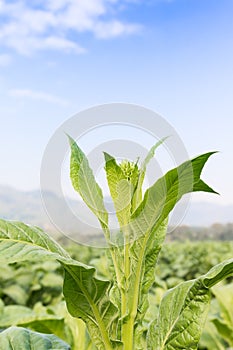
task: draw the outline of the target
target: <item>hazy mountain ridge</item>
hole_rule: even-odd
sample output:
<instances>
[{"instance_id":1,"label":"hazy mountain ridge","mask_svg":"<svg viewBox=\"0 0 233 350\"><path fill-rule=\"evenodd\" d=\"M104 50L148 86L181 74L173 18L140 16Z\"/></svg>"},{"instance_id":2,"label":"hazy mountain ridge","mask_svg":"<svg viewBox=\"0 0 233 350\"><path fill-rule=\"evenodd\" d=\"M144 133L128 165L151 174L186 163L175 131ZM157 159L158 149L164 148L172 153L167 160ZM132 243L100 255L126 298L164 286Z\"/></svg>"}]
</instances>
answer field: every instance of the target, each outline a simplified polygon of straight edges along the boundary
<instances>
[{"instance_id":1,"label":"hazy mountain ridge","mask_svg":"<svg viewBox=\"0 0 233 350\"><path fill-rule=\"evenodd\" d=\"M57 230L50 220L43 205L40 191L32 191L24 192L5 186L0 186L0 217L6 219L23 221L30 224L39 226L50 232L56 232ZM197 226L209 226L215 223L225 224L233 222L233 205L225 205L225 206L207 202L192 202L186 215L182 225ZM66 215L70 209L67 206L67 213L63 209L62 214L63 225L68 232L80 232L80 234L85 235L87 230L87 226L81 224L78 228L75 222L71 220L66 220L67 215ZM49 202L58 213L61 211L61 199L55 194L47 191L46 196L49 200ZM79 210L79 215L85 217L86 222L88 222L88 212L84 205ZM89 234L93 234L98 230L92 225L88 231ZM72 200L69 199L69 204L74 209L78 201Z\"/></svg>"},{"instance_id":2,"label":"hazy mountain ridge","mask_svg":"<svg viewBox=\"0 0 233 350\"><path fill-rule=\"evenodd\" d=\"M190 207L189 207L183 223L192 226L208 226L217 223L225 224L233 222L233 204L229 205L223 205L207 202L191 202Z\"/></svg>"}]
</instances>

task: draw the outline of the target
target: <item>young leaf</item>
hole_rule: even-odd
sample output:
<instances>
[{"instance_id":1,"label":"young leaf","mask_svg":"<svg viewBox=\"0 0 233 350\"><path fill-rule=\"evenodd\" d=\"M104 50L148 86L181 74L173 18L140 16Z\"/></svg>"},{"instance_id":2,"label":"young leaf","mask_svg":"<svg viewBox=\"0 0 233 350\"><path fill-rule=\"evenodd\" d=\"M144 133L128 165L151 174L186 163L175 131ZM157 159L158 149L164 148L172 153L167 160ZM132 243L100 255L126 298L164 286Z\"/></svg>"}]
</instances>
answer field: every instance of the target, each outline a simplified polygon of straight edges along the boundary
<instances>
[{"instance_id":1,"label":"young leaf","mask_svg":"<svg viewBox=\"0 0 233 350\"><path fill-rule=\"evenodd\" d=\"M0 349L9 350L32 350L36 349L45 350L53 350L51 349L58 350L58 349L65 350L71 350L70 346L55 336L54 335L38 333L25 328L17 327L11 327L0 333Z\"/></svg>"},{"instance_id":2,"label":"young leaf","mask_svg":"<svg viewBox=\"0 0 233 350\"><path fill-rule=\"evenodd\" d=\"M102 191L96 181L91 168L90 168L88 160L86 156L73 139L70 136L69 138L71 150L70 167L70 175L73 187L80 195L86 204L96 216L100 222L100 223L103 228L107 228L108 224L108 213L105 208L104 204Z\"/></svg>"},{"instance_id":3,"label":"young leaf","mask_svg":"<svg viewBox=\"0 0 233 350\"><path fill-rule=\"evenodd\" d=\"M142 187L144 180L147 166L152 158L154 157L156 149L168 138L166 137L165 137L152 146L143 162L140 170L139 173L136 186L135 185L135 189L132 201L132 212L134 212L142 201Z\"/></svg>"},{"instance_id":4,"label":"young leaf","mask_svg":"<svg viewBox=\"0 0 233 350\"><path fill-rule=\"evenodd\" d=\"M214 267L206 274L194 280L182 283L176 287L168 291L163 298L160 306L158 319L151 324L148 335L148 350L170 350L185 349L196 350L206 318L208 312L211 296L209 288L219 282L223 279L233 274L233 259L229 259Z\"/></svg>"},{"instance_id":5,"label":"young leaf","mask_svg":"<svg viewBox=\"0 0 233 350\"><path fill-rule=\"evenodd\" d=\"M131 210L132 184L128 181L123 171L120 166L116 162L116 161L113 157L106 153L104 153L105 159L105 167L107 178L108 184L113 201L120 227L124 227L129 221Z\"/></svg>"}]
</instances>

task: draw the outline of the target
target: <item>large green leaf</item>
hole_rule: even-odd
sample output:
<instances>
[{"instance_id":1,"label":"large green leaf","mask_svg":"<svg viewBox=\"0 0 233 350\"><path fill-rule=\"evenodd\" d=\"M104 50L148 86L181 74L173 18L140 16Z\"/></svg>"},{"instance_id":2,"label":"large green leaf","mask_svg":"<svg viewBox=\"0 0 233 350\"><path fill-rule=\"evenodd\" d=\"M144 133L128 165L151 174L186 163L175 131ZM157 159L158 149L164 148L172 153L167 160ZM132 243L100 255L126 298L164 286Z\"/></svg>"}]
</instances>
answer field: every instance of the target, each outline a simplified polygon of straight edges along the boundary
<instances>
[{"instance_id":1,"label":"large green leaf","mask_svg":"<svg viewBox=\"0 0 233 350\"><path fill-rule=\"evenodd\" d=\"M43 257L57 257L70 259L68 253L50 237L47 234L37 227L32 227L20 222L8 221L0 219L0 261L4 263L10 263L29 260L36 260L43 261Z\"/></svg>"},{"instance_id":2,"label":"large green leaf","mask_svg":"<svg viewBox=\"0 0 233 350\"><path fill-rule=\"evenodd\" d=\"M11 327L1 333L0 334L0 349L9 350L36 350L34 349L43 350L53 350L51 349L58 350L58 349L65 350L71 350L70 346L60 339L53 335L45 334L38 333L25 328L17 327Z\"/></svg>"},{"instance_id":3,"label":"large green leaf","mask_svg":"<svg viewBox=\"0 0 233 350\"><path fill-rule=\"evenodd\" d=\"M209 152L184 163L168 172L146 191L143 201L132 217L132 221L130 227L134 239L136 239L159 226L163 222L174 207L184 194L195 191L201 191L217 193L200 179L201 172L206 162L211 155L216 152Z\"/></svg>"},{"instance_id":4,"label":"large green leaf","mask_svg":"<svg viewBox=\"0 0 233 350\"><path fill-rule=\"evenodd\" d=\"M70 175L73 187L80 195L86 204L97 217L99 220L102 227L105 228L108 226L108 213L105 208L104 204L102 191L96 181L92 170L89 165L88 159L83 152L79 147L75 141L69 136L71 150L70 167Z\"/></svg>"},{"instance_id":5,"label":"large green leaf","mask_svg":"<svg viewBox=\"0 0 233 350\"><path fill-rule=\"evenodd\" d=\"M148 350L172 350L183 349L196 350L206 318L208 312L211 296L209 288L211 287L223 279L233 274L233 258L213 267L207 274L193 280L182 283L176 287L167 292L161 302L158 319L153 322L150 327L148 337Z\"/></svg>"},{"instance_id":6,"label":"large green leaf","mask_svg":"<svg viewBox=\"0 0 233 350\"><path fill-rule=\"evenodd\" d=\"M0 328L6 328L12 326L19 326L29 328L35 331L42 333L51 333L66 341L71 344L70 339L67 339L69 331L64 322L64 318L53 313L48 311L45 307L38 303L34 309L19 305L9 305L4 307L0 315Z\"/></svg>"},{"instance_id":7,"label":"large green leaf","mask_svg":"<svg viewBox=\"0 0 233 350\"><path fill-rule=\"evenodd\" d=\"M116 339L117 335L116 333L118 310L109 299L109 291L111 284L107 281L105 282L94 277L95 269L93 268L87 269L77 265L64 264L65 272L65 278L63 291L67 304L68 310L72 316L82 318L86 323L93 339L95 339L98 349L109 350L113 348L122 348L121 344ZM110 334L114 340L109 342Z\"/></svg>"},{"instance_id":8,"label":"large green leaf","mask_svg":"<svg viewBox=\"0 0 233 350\"><path fill-rule=\"evenodd\" d=\"M0 316L0 328L6 328L15 325L21 326L29 323L39 319L40 320L57 319L57 317L53 315L49 314L38 315L33 309L24 306L18 305L7 305L9 306L5 306Z\"/></svg>"},{"instance_id":9,"label":"large green leaf","mask_svg":"<svg viewBox=\"0 0 233 350\"><path fill-rule=\"evenodd\" d=\"M131 250L133 258L131 261L131 276L128 294L133 296L130 301L129 310L130 315L137 313L136 319L143 319L147 303L147 299L144 294L148 291L148 287L152 284L151 273L147 271L156 261L165 237L165 229L161 229L161 225L166 225L166 221L170 212L183 195L189 192L196 191L204 191L216 193L200 179L201 172L206 162L213 152L211 152L195 158L182 164L178 167L170 171L161 178L152 186L146 192L144 198L141 204L132 216L132 220L129 224L129 229L132 241L130 250ZM136 330L136 337L140 339L140 321ZM143 347L139 344L135 344L135 349L140 349Z\"/></svg>"},{"instance_id":10,"label":"large green leaf","mask_svg":"<svg viewBox=\"0 0 233 350\"><path fill-rule=\"evenodd\" d=\"M65 267L64 293L68 306L72 314L88 322L89 331L100 349L109 349L112 347L110 337L110 331L115 326L111 323L116 321L117 311L116 307L110 302L108 293L110 286L109 282L94 277L95 272L94 268L83 264L70 258L68 254L54 241L46 234L37 228L31 227L21 223L17 223L0 220L0 262L6 263L19 262L27 260L42 260L51 258L56 259ZM88 316L86 313L88 309Z\"/></svg>"}]
</instances>

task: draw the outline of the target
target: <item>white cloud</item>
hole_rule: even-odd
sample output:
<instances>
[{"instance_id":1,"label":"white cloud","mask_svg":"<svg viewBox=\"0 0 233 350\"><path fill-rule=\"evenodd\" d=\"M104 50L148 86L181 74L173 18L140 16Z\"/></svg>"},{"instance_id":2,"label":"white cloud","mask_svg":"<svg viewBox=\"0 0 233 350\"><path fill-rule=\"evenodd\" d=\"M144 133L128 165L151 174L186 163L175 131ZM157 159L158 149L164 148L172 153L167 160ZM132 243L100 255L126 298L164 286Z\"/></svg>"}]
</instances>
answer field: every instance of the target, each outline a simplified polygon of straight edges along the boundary
<instances>
[{"instance_id":1,"label":"white cloud","mask_svg":"<svg viewBox=\"0 0 233 350\"><path fill-rule=\"evenodd\" d=\"M103 39L107 39L112 37L116 37L122 35L128 35L137 32L141 29L141 26L137 25L132 25L130 24L126 25L120 22L121 21L113 20L115 21L103 22L98 22L96 25L95 30L95 34L97 38Z\"/></svg>"},{"instance_id":2,"label":"white cloud","mask_svg":"<svg viewBox=\"0 0 233 350\"><path fill-rule=\"evenodd\" d=\"M6 54L0 54L0 66L4 66L3 67L7 66L11 63L12 59L10 55Z\"/></svg>"},{"instance_id":3,"label":"white cloud","mask_svg":"<svg viewBox=\"0 0 233 350\"><path fill-rule=\"evenodd\" d=\"M140 28L137 24L124 22L120 21L117 17L117 6L126 0L47 0L48 1L36 0L30 2L27 0L14 0L10 2L7 0L0 0L0 46L4 46L13 49L17 52L23 54L30 54L39 50L48 49L68 51L72 51L76 53L81 53L86 50L77 43L80 34L86 32L92 33L95 37L103 39L136 33Z\"/></svg>"},{"instance_id":4,"label":"white cloud","mask_svg":"<svg viewBox=\"0 0 233 350\"><path fill-rule=\"evenodd\" d=\"M22 98L28 98L42 101L55 104L64 106L68 105L68 101L61 98L57 96L47 93L40 91L35 91L28 89L12 89L8 91L8 93L11 97Z\"/></svg>"}]
</instances>

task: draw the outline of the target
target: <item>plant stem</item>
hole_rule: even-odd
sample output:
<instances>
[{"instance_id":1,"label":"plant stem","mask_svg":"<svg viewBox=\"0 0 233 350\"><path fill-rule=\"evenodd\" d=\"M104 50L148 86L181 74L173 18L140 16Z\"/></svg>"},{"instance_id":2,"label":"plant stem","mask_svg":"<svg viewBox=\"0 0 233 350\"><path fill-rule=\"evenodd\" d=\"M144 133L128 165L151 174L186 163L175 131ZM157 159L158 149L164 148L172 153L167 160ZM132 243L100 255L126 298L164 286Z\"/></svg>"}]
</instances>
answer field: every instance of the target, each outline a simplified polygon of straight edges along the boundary
<instances>
[{"instance_id":1,"label":"plant stem","mask_svg":"<svg viewBox=\"0 0 233 350\"><path fill-rule=\"evenodd\" d=\"M116 279L118 287L120 288L121 282L121 276L118 264L117 263L115 252L115 248L110 239L110 232L109 227L105 226L102 226L105 234L106 242L107 243L109 248L110 248L110 252L112 260L114 266L114 270L116 275Z\"/></svg>"},{"instance_id":2,"label":"plant stem","mask_svg":"<svg viewBox=\"0 0 233 350\"><path fill-rule=\"evenodd\" d=\"M131 291L127 290L126 298L126 302L128 302L129 311L129 316L128 316L126 321L123 325L122 334L122 340L124 344L124 349L127 350L133 350L134 348L134 329L135 319L137 315L138 304L140 291L140 283L144 256L149 233L147 233L144 238L142 247L138 261L138 265L136 269L136 277L133 285L131 286L130 290ZM127 253L128 255L129 251L129 249ZM131 294L131 298L129 297Z\"/></svg>"},{"instance_id":3,"label":"plant stem","mask_svg":"<svg viewBox=\"0 0 233 350\"><path fill-rule=\"evenodd\" d=\"M125 285L123 289L121 290L122 306L122 340L124 345L124 349L131 350L133 350L134 342L134 316L130 311L130 299L129 290L130 288L129 283L131 270L130 251L129 233L128 229L128 225L126 225L125 239L124 252L124 267L125 281Z\"/></svg>"}]
</instances>

